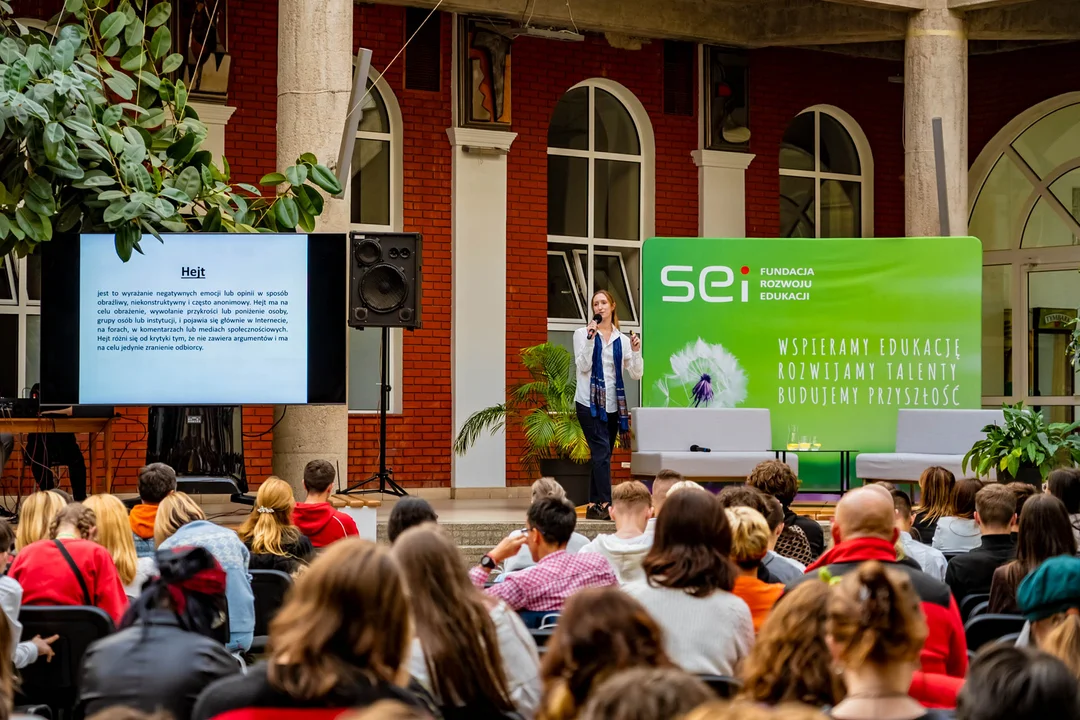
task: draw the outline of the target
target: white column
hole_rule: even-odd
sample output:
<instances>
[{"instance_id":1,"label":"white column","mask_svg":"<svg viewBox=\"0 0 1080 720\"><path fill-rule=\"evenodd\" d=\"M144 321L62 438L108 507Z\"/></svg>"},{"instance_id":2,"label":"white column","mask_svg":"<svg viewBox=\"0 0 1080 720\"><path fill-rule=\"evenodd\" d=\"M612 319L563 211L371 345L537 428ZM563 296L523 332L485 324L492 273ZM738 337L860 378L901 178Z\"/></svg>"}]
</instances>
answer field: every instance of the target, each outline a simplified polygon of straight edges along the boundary
<instances>
[{"instance_id":1,"label":"white column","mask_svg":"<svg viewBox=\"0 0 1080 720\"><path fill-rule=\"evenodd\" d=\"M745 192L745 173L755 154L708 150L701 149L690 153L699 170L699 236L707 238L743 238L746 234Z\"/></svg>"},{"instance_id":2,"label":"white column","mask_svg":"<svg viewBox=\"0 0 1080 720\"><path fill-rule=\"evenodd\" d=\"M293 164L303 152L312 152L325 165L335 164L352 83L353 0L279 0L278 35L278 74L277 169ZM337 467L340 482L346 478L348 455L348 414L346 405L290 406L273 434L273 472L300 490L303 468L312 459L325 459ZM348 232L350 220L348 201L326 198L323 215L318 218L317 229L323 232ZM339 331L344 335L347 330L344 322Z\"/></svg>"},{"instance_id":3,"label":"white column","mask_svg":"<svg viewBox=\"0 0 1080 720\"><path fill-rule=\"evenodd\" d=\"M452 148L452 321L451 325L453 422L455 435L472 412L506 401L506 276L507 153L517 134L508 132L454 127L447 130ZM470 494L468 490L505 487L506 443L504 431L492 436L484 433L465 456L454 455L451 478L453 491L458 498Z\"/></svg>"},{"instance_id":4,"label":"white column","mask_svg":"<svg viewBox=\"0 0 1080 720\"><path fill-rule=\"evenodd\" d=\"M200 120L207 127L207 135L205 140L202 144L202 149L210 151L216 164L220 165L221 158L225 155L225 136L227 124L236 110L236 107L203 102L192 102L188 104L193 107L198 115Z\"/></svg>"},{"instance_id":5,"label":"white column","mask_svg":"<svg viewBox=\"0 0 1080 720\"><path fill-rule=\"evenodd\" d=\"M963 17L946 9L946 0L928 0L929 9L910 15L905 43L904 126L905 168L905 229L908 236L936 236L941 234L932 127L932 118L942 118L946 182L951 236L967 235L968 194L967 189L968 167L968 61L966 28Z\"/></svg>"}]
</instances>

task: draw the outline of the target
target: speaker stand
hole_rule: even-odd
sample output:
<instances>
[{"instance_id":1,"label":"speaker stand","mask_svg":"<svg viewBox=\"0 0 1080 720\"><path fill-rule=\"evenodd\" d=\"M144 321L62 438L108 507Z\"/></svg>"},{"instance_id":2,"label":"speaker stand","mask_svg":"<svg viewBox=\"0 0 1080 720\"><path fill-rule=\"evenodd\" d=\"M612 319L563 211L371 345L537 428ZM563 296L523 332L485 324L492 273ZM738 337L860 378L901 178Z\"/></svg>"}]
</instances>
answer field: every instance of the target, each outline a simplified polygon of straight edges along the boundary
<instances>
[{"instance_id":1,"label":"speaker stand","mask_svg":"<svg viewBox=\"0 0 1080 720\"><path fill-rule=\"evenodd\" d=\"M389 328L384 326L381 330L380 356L380 385L381 391L379 413L379 470L366 479L348 487L338 494L346 495L353 494L385 494L401 497L409 494L393 480L393 470L387 466L387 411L390 401L392 388L389 383ZM377 487L365 487L377 482Z\"/></svg>"}]
</instances>

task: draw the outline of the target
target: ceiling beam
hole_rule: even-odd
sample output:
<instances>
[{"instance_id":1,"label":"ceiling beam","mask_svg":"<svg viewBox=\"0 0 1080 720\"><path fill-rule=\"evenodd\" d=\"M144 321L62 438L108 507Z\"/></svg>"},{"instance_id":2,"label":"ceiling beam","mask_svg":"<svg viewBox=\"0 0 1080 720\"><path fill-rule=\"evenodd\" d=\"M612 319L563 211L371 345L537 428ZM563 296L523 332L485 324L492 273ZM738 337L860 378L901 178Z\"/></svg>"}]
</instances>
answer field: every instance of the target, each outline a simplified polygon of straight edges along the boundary
<instances>
[{"instance_id":1,"label":"ceiling beam","mask_svg":"<svg viewBox=\"0 0 1080 720\"><path fill-rule=\"evenodd\" d=\"M956 11L965 11L987 9L1029 2L1031 0L948 0L948 9Z\"/></svg>"},{"instance_id":2,"label":"ceiling beam","mask_svg":"<svg viewBox=\"0 0 1080 720\"><path fill-rule=\"evenodd\" d=\"M927 0L823 0L826 2L851 5L881 10L902 11L914 11L926 9L927 5Z\"/></svg>"},{"instance_id":3,"label":"ceiling beam","mask_svg":"<svg viewBox=\"0 0 1080 720\"><path fill-rule=\"evenodd\" d=\"M780 46L825 45L902 40L906 34L908 12L889 12L848 5L815 3L809 4L760 5L755 8L755 22L750 31L752 43L757 46Z\"/></svg>"},{"instance_id":4,"label":"ceiling beam","mask_svg":"<svg viewBox=\"0 0 1080 720\"><path fill-rule=\"evenodd\" d=\"M1068 40L1080 39L1080 4L1055 0L1035 0L1022 4L968 12L966 16L969 40L1002 40L1025 41Z\"/></svg>"}]
</instances>

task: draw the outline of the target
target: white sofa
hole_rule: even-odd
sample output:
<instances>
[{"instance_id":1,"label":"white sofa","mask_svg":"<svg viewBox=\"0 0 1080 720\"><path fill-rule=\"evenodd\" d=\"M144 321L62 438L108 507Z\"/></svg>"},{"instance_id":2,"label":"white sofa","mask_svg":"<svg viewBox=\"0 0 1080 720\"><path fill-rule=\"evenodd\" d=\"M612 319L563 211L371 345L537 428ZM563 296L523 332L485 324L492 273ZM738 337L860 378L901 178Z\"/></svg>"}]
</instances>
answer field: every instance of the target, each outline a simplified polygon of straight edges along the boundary
<instances>
[{"instance_id":1,"label":"white sofa","mask_svg":"<svg viewBox=\"0 0 1080 720\"><path fill-rule=\"evenodd\" d=\"M958 478L964 477L961 467L963 457L977 440L983 437L982 428L990 424L1003 425L1004 419L1002 410L900 409L898 413L895 453L862 453L856 456L855 473L859 479L912 483L916 481L927 467L940 466L949 470Z\"/></svg>"},{"instance_id":2,"label":"white sofa","mask_svg":"<svg viewBox=\"0 0 1080 720\"><path fill-rule=\"evenodd\" d=\"M769 409L653 408L636 408L631 411L634 442L631 458L631 475L650 478L662 469L676 470L689 479L702 480L744 479L759 462L777 458L772 451L772 435ZM786 461L798 473L798 457L792 452ZM690 446L696 445L710 448L711 452L690 452Z\"/></svg>"}]
</instances>

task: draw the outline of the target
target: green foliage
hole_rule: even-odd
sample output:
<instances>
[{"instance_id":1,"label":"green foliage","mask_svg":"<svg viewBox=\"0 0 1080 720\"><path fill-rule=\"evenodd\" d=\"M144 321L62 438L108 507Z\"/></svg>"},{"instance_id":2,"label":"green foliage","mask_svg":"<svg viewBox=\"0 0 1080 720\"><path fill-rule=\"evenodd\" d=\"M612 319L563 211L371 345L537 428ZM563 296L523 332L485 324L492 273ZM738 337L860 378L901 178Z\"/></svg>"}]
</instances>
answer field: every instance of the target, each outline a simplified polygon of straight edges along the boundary
<instances>
[{"instance_id":1,"label":"green foliage","mask_svg":"<svg viewBox=\"0 0 1080 720\"><path fill-rule=\"evenodd\" d=\"M231 183L227 161L217 166L202 146L208 132L189 103L184 82L168 77L183 63L166 24L173 10L169 1L123 0L115 4L93 0L67 0L54 32L46 33L16 24L9 3L0 0L0 258L13 251L23 257L58 231L115 232L117 253L126 262L139 248L144 233L199 231L241 232L311 230L324 205L320 190L333 195L342 191L336 177L307 152L282 174L271 173L261 183L273 189L267 197L255 186Z\"/></svg>"},{"instance_id":2,"label":"green foliage","mask_svg":"<svg viewBox=\"0 0 1080 720\"><path fill-rule=\"evenodd\" d=\"M986 437L977 441L963 459L962 470L966 473L969 467L980 477L987 475L992 467L1015 478L1021 466L1038 468L1043 479L1056 467L1080 463L1080 437L1074 433L1080 423L1048 423L1042 414L1025 407L1020 401L1015 406L1003 405L1004 426L988 425L982 429Z\"/></svg>"},{"instance_id":3,"label":"green foliage","mask_svg":"<svg viewBox=\"0 0 1080 720\"><path fill-rule=\"evenodd\" d=\"M530 373L530 380L511 389L508 401L476 412L466 420L454 441L454 452L464 455L484 431L494 434L506 426L508 422L517 423L523 430L527 446L520 463L528 472L535 472L541 459L569 459L583 464L589 457L589 450L581 427L577 420L575 404L576 381L571 353L559 345L546 343L521 350L522 363Z\"/></svg>"}]
</instances>

